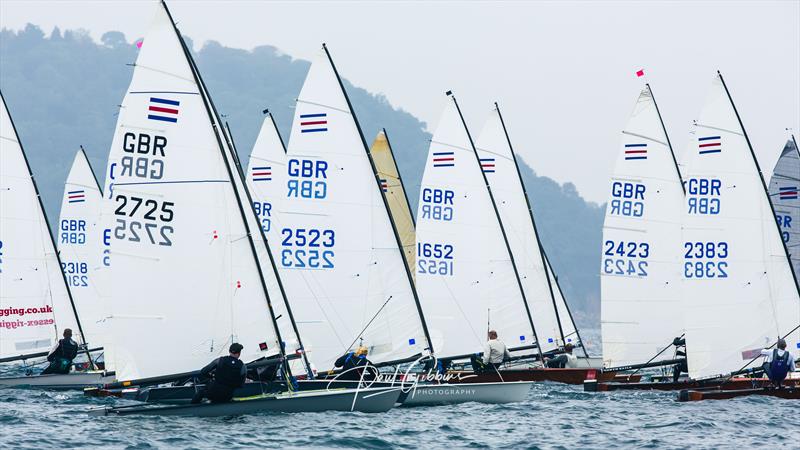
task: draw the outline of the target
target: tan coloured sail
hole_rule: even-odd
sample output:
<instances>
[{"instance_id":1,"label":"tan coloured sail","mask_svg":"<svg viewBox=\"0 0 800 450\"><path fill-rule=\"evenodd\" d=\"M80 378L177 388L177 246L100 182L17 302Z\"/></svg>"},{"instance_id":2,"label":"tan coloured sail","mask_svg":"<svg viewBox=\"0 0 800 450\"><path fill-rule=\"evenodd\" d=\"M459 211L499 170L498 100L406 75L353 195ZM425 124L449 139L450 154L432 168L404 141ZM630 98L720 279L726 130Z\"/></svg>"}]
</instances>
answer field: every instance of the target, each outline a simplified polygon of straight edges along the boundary
<instances>
[{"instance_id":1,"label":"tan coloured sail","mask_svg":"<svg viewBox=\"0 0 800 450\"><path fill-rule=\"evenodd\" d=\"M370 152L381 179L381 187L385 194L403 249L410 272L415 280L415 225L407 197L385 129L378 133L371 146Z\"/></svg>"}]
</instances>

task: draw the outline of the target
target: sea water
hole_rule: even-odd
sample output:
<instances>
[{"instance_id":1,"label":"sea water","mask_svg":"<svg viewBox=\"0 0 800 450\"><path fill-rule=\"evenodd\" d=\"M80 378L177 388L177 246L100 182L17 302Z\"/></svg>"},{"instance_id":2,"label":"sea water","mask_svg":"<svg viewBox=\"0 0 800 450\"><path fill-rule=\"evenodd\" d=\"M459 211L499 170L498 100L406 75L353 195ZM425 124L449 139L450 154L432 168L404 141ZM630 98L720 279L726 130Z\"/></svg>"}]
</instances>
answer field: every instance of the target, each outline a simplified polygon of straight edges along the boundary
<instances>
[{"instance_id":1,"label":"sea water","mask_svg":"<svg viewBox=\"0 0 800 450\"><path fill-rule=\"evenodd\" d=\"M689 448L693 449L742 448L800 448L800 401L754 396L730 400L677 403L675 392L624 391L620 392L584 393L582 387L553 383L535 383L523 402L500 405L471 403L437 407L395 408L386 413L375 414L338 412L285 414L279 413L213 418L134 416L89 417L85 412L91 408L131 402L118 399L85 397L82 393L9 388L0 388L0 448L71 448L89 446L108 448L224 448L247 447L274 448L449 448L460 447L485 448Z\"/></svg>"}]
</instances>

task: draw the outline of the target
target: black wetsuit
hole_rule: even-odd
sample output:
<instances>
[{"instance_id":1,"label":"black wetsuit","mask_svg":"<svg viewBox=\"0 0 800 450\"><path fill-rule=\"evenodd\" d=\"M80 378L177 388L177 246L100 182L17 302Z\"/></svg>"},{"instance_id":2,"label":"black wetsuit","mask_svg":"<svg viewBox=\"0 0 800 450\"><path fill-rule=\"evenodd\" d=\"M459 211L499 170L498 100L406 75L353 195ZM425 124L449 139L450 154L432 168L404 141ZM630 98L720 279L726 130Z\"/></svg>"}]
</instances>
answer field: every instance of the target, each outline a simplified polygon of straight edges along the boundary
<instances>
[{"instance_id":1,"label":"black wetsuit","mask_svg":"<svg viewBox=\"0 0 800 450\"><path fill-rule=\"evenodd\" d=\"M192 403L200 403L203 398L207 398L213 403L223 403L232 400L234 390L244 385L246 379L247 367L240 359L229 356L224 356L214 360L206 366L200 371L201 377L211 377L213 374L213 379L197 392L192 399Z\"/></svg>"},{"instance_id":2,"label":"black wetsuit","mask_svg":"<svg viewBox=\"0 0 800 450\"><path fill-rule=\"evenodd\" d=\"M358 356L353 352L349 352L336 360L334 364L336 368L342 368L342 373L336 378L340 380L361 380L362 378L363 367L367 367L363 377L364 380L374 380L377 375L377 369L374 368L369 360L364 356Z\"/></svg>"},{"instance_id":3,"label":"black wetsuit","mask_svg":"<svg viewBox=\"0 0 800 450\"><path fill-rule=\"evenodd\" d=\"M57 347L47 356L47 360L51 363L42 371L41 375L52 374L69 374L72 362L77 355L79 348L78 344L70 338L64 338L59 341Z\"/></svg>"},{"instance_id":4,"label":"black wetsuit","mask_svg":"<svg viewBox=\"0 0 800 450\"><path fill-rule=\"evenodd\" d=\"M688 372L688 364L685 358L686 356L685 350L686 342L685 338L677 337L673 339L673 344L676 348L675 357L685 357L682 361L678 363L673 366L673 382L677 383L679 379L681 374Z\"/></svg>"}]
</instances>

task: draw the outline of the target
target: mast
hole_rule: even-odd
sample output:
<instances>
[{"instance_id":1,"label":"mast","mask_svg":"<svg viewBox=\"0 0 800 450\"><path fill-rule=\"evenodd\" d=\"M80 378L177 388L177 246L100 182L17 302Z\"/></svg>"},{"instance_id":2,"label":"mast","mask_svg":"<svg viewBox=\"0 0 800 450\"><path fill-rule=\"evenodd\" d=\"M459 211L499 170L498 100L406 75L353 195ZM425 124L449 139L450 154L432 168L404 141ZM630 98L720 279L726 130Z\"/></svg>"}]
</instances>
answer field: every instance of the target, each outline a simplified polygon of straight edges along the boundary
<instances>
[{"instance_id":1,"label":"mast","mask_svg":"<svg viewBox=\"0 0 800 450\"><path fill-rule=\"evenodd\" d=\"M270 118L279 141L284 152L285 154L287 151L286 146L284 142L281 134L278 129L277 125L274 119L274 115L268 110L270 109L264 109L261 113L268 115Z\"/></svg>"},{"instance_id":2,"label":"mast","mask_svg":"<svg viewBox=\"0 0 800 450\"><path fill-rule=\"evenodd\" d=\"M188 48L181 34L177 28L165 1L163 0L161 2L177 36L191 69L193 77L199 89L210 122L219 147L220 153L225 164L226 170L231 181L233 191L237 200L237 204L249 242L253 258L259 274L259 278L266 300L270 317L274 326L279 348L279 353L282 359L285 359L285 352L283 346L283 340L280 334L280 330L277 324L258 256L255 247L252 234L250 230L245 211L242 205L240 194L235 184L233 174L227 157L218 126L219 122L215 112L212 112L212 106L208 97L206 91ZM283 369L290 374L290 370L286 364Z\"/></svg>"},{"instance_id":3,"label":"mast","mask_svg":"<svg viewBox=\"0 0 800 450\"><path fill-rule=\"evenodd\" d=\"M416 221L413 213L411 213L409 200L407 196L407 192L404 186L401 174L389 139L388 134L385 128L382 128L382 131L387 142L388 149L396 170L397 170L398 180L403 188L403 192L406 204L409 208L409 211L413 227L416 227Z\"/></svg>"},{"instance_id":4,"label":"mast","mask_svg":"<svg viewBox=\"0 0 800 450\"><path fill-rule=\"evenodd\" d=\"M278 286L284 301L287 313L300 349L302 349L302 356L309 378L312 378L312 372L299 331L280 276L270 249L266 235L262 228L259 227L264 244L268 254L271 267L275 275ZM239 165L239 173L244 186L249 205L253 205L252 196L249 190L247 189L244 174L240 164ZM232 147L235 153L238 153L235 146L230 128L226 121L226 127L231 140ZM276 127L274 127L283 148L286 151L283 141ZM277 318L274 319L275 326L277 326Z\"/></svg>"},{"instance_id":5,"label":"mast","mask_svg":"<svg viewBox=\"0 0 800 450\"><path fill-rule=\"evenodd\" d=\"M62 262L53 237L48 218L43 205L42 198L21 141L12 116L4 100L3 103L24 160L38 201L39 207L47 229L47 234L49 239L58 264L58 269L65 287L80 335L80 339L81 343L84 347L85 353L92 368L96 369L95 364L90 354L87 343L85 341L84 334L71 291L62 267ZM25 359L26 355L21 355L18 359ZM58 339L58 335L56 335L56 342ZM2 97L2 92L0 92L0 97Z\"/></svg>"},{"instance_id":6,"label":"mast","mask_svg":"<svg viewBox=\"0 0 800 450\"><path fill-rule=\"evenodd\" d=\"M531 205L527 191L523 181L514 149L512 144L502 115L497 101L494 104L498 114L512 157L522 189L533 228L534 234L538 245L542 263L545 273L545 277L547 281L548 290L551 298L561 337L563 343L566 344L566 340L564 335L560 317L551 281L550 280L550 274L544 252L535 222ZM511 251L509 245L509 253Z\"/></svg>"},{"instance_id":7,"label":"mast","mask_svg":"<svg viewBox=\"0 0 800 450\"><path fill-rule=\"evenodd\" d=\"M575 324L574 318L568 303L565 298L563 303L575 331L575 333L581 345L581 348L586 358L589 358L588 352L583 341L578 328ZM539 246L542 254L547 264L547 267L550 267L553 277L556 287L562 294L563 299L563 292L558 281L558 277L556 275L552 270L552 266L550 265L549 260L543 247L540 242ZM550 279L549 274L548 276L548 282Z\"/></svg>"},{"instance_id":8,"label":"mast","mask_svg":"<svg viewBox=\"0 0 800 450\"><path fill-rule=\"evenodd\" d=\"M362 143L373 173L377 188L379 189L385 210L390 222L397 247L403 261L408 282L412 292L430 353L433 354L434 350L427 324L424 316L415 285L403 249L402 243L384 193L381 188L380 177L361 128L356 116L350 100L345 89L340 76L325 43L323 43L323 48L328 59L335 74L357 128Z\"/></svg>"},{"instance_id":9,"label":"mast","mask_svg":"<svg viewBox=\"0 0 800 450\"><path fill-rule=\"evenodd\" d=\"M494 213L500 228L503 238L512 266L519 290L521 294L531 329L536 340L536 347L541 361L544 362L544 357L541 348L540 343L532 317L531 313L518 271L517 270L515 259L511 250L507 235L504 227L485 172L481 168L481 174L492 204ZM476 161L480 168L480 158L475 147L474 142L472 138L455 97L452 92L448 90L447 95L451 97L458 113L465 131L469 140Z\"/></svg>"},{"instance_id":10,"label":"mast","mask_svg":"<svg viewBox=\"0 0 800 450\"><path fill-rule=\"evenodd\" d=\"M100 186L94 170L91 164L89 164L91 163L87 164L94 180L102 197L102 189ZM79 145L80 150L87 162L88 163L89 161L88 157L83 146Z\"/></svg>"},{"instance_id":11,"label":"mast","mask_svg":"<svg viewBox=\"0 0 800 450\"><path fill-rule=\"evenodd\" d=\"M776 217L774 206L770 200L768 187L765 181L757 159L754 153L752 145L741 120L740 116L721 73L717 71L720 80L736 116L738 122L748 146L753 161L756 167L763 190L770 208L771 215L773 223L779 236L781 235L781 231L780 226L774 218ZM791 259L785 242L780 238L787 262L791 267ZM790 271L798 294L800 295L800 286L798 282L797 276L790 266Z\"/></svg>"},{"instance_id":12,"label":"mast","mask_svg":"<svg viewBox=\"0 0 800 450\"><path fill-rule=\"evenodd\" d=\"M651 97L654 105L665 136L667 141L667 144L670 150L670 154L674 163L675 168L683 191L685 196L685 187L679 167L665 126L659 109L651 87L647 82L646 86Z\"/></svg>"}]
</instances>

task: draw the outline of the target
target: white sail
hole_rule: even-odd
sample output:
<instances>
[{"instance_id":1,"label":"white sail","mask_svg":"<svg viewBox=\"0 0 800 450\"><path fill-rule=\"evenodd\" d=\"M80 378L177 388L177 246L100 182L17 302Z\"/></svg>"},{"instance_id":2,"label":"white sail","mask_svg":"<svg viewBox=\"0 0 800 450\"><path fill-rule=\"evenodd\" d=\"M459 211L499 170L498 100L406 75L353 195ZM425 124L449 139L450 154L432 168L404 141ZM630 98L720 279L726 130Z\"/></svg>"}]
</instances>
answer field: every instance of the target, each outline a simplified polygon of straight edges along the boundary
<instances>
[{"instance_id":1,"label":"white sail","mask_svg":"<svg viewBox=\"0 0 800 450\"><path fill-rule=\"evenodd\" d=\"M260 227L270 243L269 247L257 243L256 247L270 295L275 315L278 319L280 333L285 343L287 353L294 353L301 349L301 341L296 335L286 299L280 289L277 272L274 268L273 261L279 261L280 222L277 216L278 206L284 191L287 159L285 148L272 115L268 113L263 122L249 159L249 163L245 174L247 187L250 192L253 208L258 221L252 224L251 228L255 230ZM266 253L268 248L272 253L272 260ZM294 365L302 372L299 365Z\"/></svg>"},{"instance_id":2,"label":"white sail","mask_svg":"<svg viewBox=\"0 0 800 450\"><path fill-rule=\"evenodd\" d=\"M31 354L49 350L65 328L71 328L77 341L82 341L70 298L36 186L4 99L0 96L2 107L0 111L0 358Z\"/></svg>"},{"instance_id":3,"label":"white sail","mask_svg":"<svg viewBox=\"0 0 800 450\"><path fill-rule=\"evenodd\" d=\"M417 287L424 312L438 356L443 357L474 353L482 350L488 327L496 330L510 348L535 344L532 326L499 221L472 142L453 97L448 99L431 143L423 177L417 214Z\"/></svg>"},{"instance_id":4,"label":"white sail","mask_svg":"<svg viewBox=\"0 0 800 450\"><path fill-rule=\"evenodd\" d=\"M352 346L362 344L368 347L370 360L376 363L404 359L424 352L428 346L415 300L414 293L380 188L356 120L331 61L324 48L311 67L297 101L289 146L285 189L278 214L281 223L279 268L309 359L320 370L332 369L334 361Z\"/></svg>"},{"instance_id":5,"label":"white sail","mask_svg":"<svg viewBox=\"0 0 800 450\"><path fill-rule=\"evenodd\" d=\"M686 193L682 239L682 259L684 313L689 373L693 379L725 374L741 369L756 356L761 349L773 344L800 324L800 297L757 163L738 116L721 76L716 76L694 130L688 155L685 179ZM790 348L797 349L800 334L796 331L786 338Z\"/></svg>"},{"instance_id":6,"label":"white sail","mask_svg":"<svg viewBox=\"0 0 800 450\"><path fill-rule=\"evenodd\" d=\"M533 319L542 353L556 349L565 342L554 297L555 290L541 248L513 152L499 110L495 109L491 113L475 143L482 169L489 183L501 219L507 235L509 244ZM511 301L517 300L512 296Z\"/></svg>"},{"instance_id":7,"label":"white sail","mask_svg":"<svg viewBox=\"0 0 800 450\"><path fill-rule=\"evenodd\" d=\"M789 253L793 268L796 277L800 277L800 153L793 135L787 142L777 162L772 175L769 188L770 196L781 231L781 235Z\"/></svg>"},{"instance_id":8,"label":"white sail","mask_svg":"<svg viewBox=\"0 0 800 450\"><path fill-rule=\"evenodd\" d=\"M603 230L603 242L600 271L601 279L601 321L604 365L617 366L647 362L683 333L683 321L680 285L680 221L683 204L683 192L679 171L649 85L641 91L621 137L621 143L611 180ZM673 359L673 352L665 352L655 359Z\"/></svg>"},{"instance_id":9,"label":"white sail","mask_svg":"<svg viewBox=\"0 0 800 450\"><path fill-rule=\"evenodd\" d=\"M112 235L110 271L113 294L109 298L115 365L118 379L133 379L197 370L213 358L227 353L228 344L235 341L245 346L241 359L248 361L279 352L277 336L267 306L267 298L242 212L256 220L249 205L240 205L243 189L227 147L214 130L205 99L165 6L161 5L143 42L129 88L123 100L109 158L103 217Z\"/></svg>"},{"instance_id":10,"label":"white sail","mask_svg":"<svg viewBox=\"0 0 800 450\"><path fill-rule=\"evenodd\" d=\"M580 337L571 313L557 278L555 275L548 257L545 253L545 260L547 267L549 277L555 299L556 308L564 337L564 343L577 344L583 345L584 343L580 341ZM582 353L588 356L584 346ZM534 317L534 322L536 321L536 317Z\"/></svg>"},{"instance_id":11,"label":"white sail","mask_svg":"<svg viewBox=\"0 0 800 450\"><path fill-rule=\"evenodd\" d=\"M103 251L103 232L100 221L102 194L94 174L84 151L80 149L76 154L65 184L56 239L58 249L61 259L63 271L72 294L76 309L80 318L85 340L94 347L104 346L107 340L104 335L105 319L109 314L103 302L100 289L96 281L97 270L104 264Z\"/></svg>"}]
</instances>

